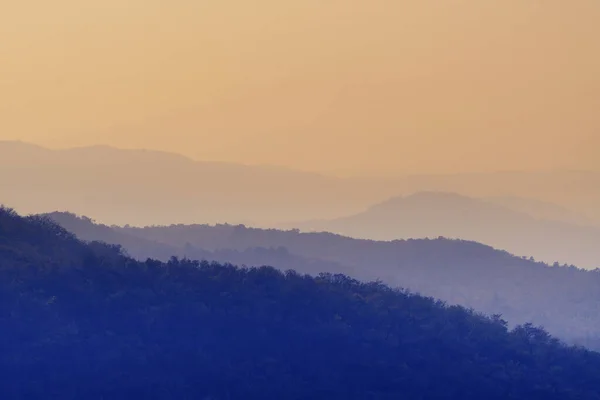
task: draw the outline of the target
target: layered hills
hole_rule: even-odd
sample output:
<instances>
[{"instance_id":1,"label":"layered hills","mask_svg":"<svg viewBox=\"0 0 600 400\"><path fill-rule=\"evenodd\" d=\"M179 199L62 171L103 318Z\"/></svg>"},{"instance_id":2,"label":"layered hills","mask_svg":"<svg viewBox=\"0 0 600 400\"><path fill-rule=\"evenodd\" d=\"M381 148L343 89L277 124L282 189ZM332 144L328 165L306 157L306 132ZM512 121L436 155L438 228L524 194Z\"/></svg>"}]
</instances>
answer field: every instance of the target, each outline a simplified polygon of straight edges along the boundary
<instances>
[{"instance_id":1,"label":"layered hills","mask_svg":"<svg viewBox=\"0 0 600 400\"><path fill-rule=\"evenodd\" d=\"M247 268L175 258L166 263L152 260L137 261L120 253L118 247L95 242L85 243L47 218L36 216L24 218L5 208L0 213L0 319L3 329L0 344L0 389L6 398L35 399L59 398L64 399L194 398L209 399L425 399L600 399L600 354L563 345L544 330L527 323L510 330L500 316L486 317L469 310L375 283L360 282L343 275L327 274L309 276L290 271L285 273L269 267Z\"/></svg>"},{"instance_id":2,"label":"layered hills","mask_svg":"<svg viewBox=\"0 0 600 400\"><path fill-rule=\"evenodd\" d=\"M598 289L600 285L600 272L563 265L550 265L528 258L518 257L476 242L443 238L384 241L357 239L329 233L303 233L297 230L284 230L249 228L242 225L180 225L140 227L103 226L90 220L67 213L53 213L48 216L84 240L100 240L122 246L140 261L153 256L167 262L172 255L255 266L270 265L283 270L292 268L302 273L326 272L347 274L363 281L380 280L393 287L401 287L446 301L450 304L457 304L490 314L502 314L511 326L528 322L544 326L551 333L569 342L596 345L600 334L600 299Z\"/></svg>"}]
</instances>

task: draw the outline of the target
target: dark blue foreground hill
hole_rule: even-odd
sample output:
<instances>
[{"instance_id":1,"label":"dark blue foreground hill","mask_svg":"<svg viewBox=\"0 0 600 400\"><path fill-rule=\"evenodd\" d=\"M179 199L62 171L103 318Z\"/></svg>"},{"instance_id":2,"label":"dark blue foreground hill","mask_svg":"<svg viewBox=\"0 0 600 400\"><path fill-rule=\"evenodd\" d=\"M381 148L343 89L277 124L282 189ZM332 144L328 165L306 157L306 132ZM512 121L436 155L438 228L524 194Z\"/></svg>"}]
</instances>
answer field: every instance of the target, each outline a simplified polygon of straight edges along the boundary
<instances>
[{"instance_id":1,"label":"dark blue foreground hill","mask_svg":"<svg viewBox=\"0 0 600 400\"><path fill-rule=\"evenodd\" d=\"M447 307L430 299L398 291L376 283L361 283L341 275L301 276L294 272L282 273L272 268L240 269L232 266L173 259L168 264L151 260L140 262L121 255L117 248L96 243L85 244L63 229L43 218L23 218L7 210L0 210L0 391L3 399L453 399L600 399L600 354L562 345L542 330L526 325L509 332L501 318L486 318L459 307Z\"/></svg>"}]
</instances>

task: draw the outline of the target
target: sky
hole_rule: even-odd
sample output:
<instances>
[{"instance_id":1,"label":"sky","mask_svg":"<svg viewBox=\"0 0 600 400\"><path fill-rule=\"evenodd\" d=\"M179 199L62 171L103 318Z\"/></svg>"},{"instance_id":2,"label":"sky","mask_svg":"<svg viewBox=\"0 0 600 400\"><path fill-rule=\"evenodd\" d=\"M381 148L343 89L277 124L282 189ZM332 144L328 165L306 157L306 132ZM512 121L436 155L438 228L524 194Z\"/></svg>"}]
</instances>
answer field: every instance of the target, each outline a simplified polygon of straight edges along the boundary
<instances>
[{"instance_id":1,"label":"sky","mask_svg":"<svg viewBox=\"0 0 600 400\"><path fill-rule=\"evenodd\" d=\"M55 148L100 144L177 152L196 159L275 165L334 174L357 175L380 175L501 170L580 169L600 170L600 112L600 2L596 0L447 0L288 0L24 0L0 2L0 139L28 141Z\"/></svg>"}]
</instances>

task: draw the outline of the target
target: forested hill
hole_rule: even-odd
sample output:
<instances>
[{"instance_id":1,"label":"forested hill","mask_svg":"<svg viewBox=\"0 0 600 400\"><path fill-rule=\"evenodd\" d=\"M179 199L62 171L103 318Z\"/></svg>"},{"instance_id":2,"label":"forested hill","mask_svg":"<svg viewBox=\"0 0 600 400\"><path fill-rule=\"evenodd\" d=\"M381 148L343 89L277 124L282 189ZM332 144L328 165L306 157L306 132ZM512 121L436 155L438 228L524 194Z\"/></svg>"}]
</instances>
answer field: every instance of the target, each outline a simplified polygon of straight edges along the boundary
<instances>
[{"instance_id":1,"label":"forested hill","mask_svg":"<svg viewBox=\"0 0 600 400\"><path fill-rule=\"evenodd\" d=\"M361 283L342 275L305 276L291 271L286 273L268 267L247 269L224 265L174 259L167 263L149 260L142 262L121 255L116 247L95 243L85 244L49 220L38 217L23 218L5 209L0 211L0 321L3 330L0 345L0 391L5 399L284 399L519 399L536 400L600 399L600 354L562 345L542 330L526 324L510 331L499 317L488 318L459 307L449 307L431 299L395 290L378 283Z\"/></svg>"},{"instance_id":2,"label":"forested hill","mask_svg":"<svg viewBox=\"0 0 600 400\"><path fill-rule=\"evenodd\" d=\"M544 326L548 331L562 339L600 349L600 272L583 270L570 266L551 266L512 255L475 242L445 239L384 241L359 240L328 233L301 233L297 231L268 230L229 225L179 225L138 228L111 227L95 224L91 220L66 213L52 213L50 217L84 240L100 240L124 246L134 257L144 260L148 257L158 257L166 261L173 255L259 266L271 265L283 270L292 268L304 273L326 272L343 273L362 280L382 279L384 283L405 288L455 304L459 304L489 314L501 314L511 325L529 322Z\"/></svg>"}]
</instances>

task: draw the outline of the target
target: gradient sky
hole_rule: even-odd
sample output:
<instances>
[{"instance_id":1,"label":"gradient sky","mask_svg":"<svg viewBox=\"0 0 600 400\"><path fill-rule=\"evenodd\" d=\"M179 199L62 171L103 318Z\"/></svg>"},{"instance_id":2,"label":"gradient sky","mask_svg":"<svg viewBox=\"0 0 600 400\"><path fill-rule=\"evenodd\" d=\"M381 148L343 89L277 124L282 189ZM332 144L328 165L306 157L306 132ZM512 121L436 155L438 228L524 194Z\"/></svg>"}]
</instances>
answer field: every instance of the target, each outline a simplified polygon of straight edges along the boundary
<instances>
[{"instance_id":1,"label":"gradient sky","mask_svg":"<svg viewBox=\"0 0 600 400\"><path fill-rule=\"evenodd\" d=\"M284 165L300 169L353 174L384 174L556 168L600 169L600 1L596 0L407 0L251 0L19 0L0 3L0 139L17 139L54 147L100 144L175 151L198 159Z\"/></svg>"}]
</instances>

